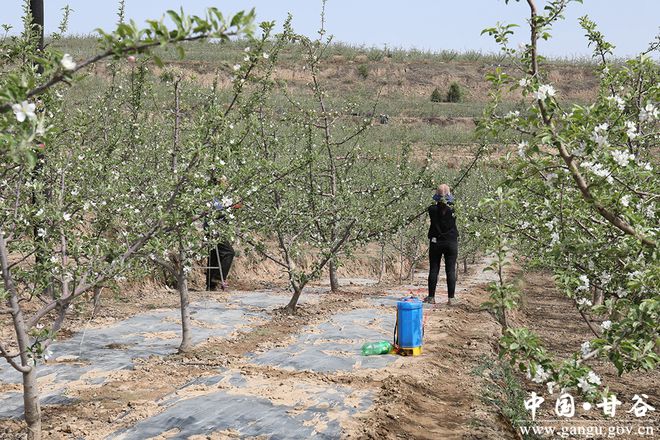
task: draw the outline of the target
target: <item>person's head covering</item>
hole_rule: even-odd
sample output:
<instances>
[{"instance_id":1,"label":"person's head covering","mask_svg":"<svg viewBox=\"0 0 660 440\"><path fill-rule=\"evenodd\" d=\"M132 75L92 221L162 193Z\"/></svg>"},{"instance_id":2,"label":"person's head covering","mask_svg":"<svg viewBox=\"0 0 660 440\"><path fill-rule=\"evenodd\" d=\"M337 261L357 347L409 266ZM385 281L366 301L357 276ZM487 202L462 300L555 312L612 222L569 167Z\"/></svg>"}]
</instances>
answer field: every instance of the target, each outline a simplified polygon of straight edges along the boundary
<instances>
[{"instance_id":1,"label":"person's head covering","mask_svg":"<svg viewBox=\"0 0 660 440\"><path fill-rule=\"evenodd\" d=\"M451 193L450 187L446 184L442 184L437 187L436 192L433 196L433 199L437 202L443 201L446 203L453 203L454 199Z\"/></svg>"},{"instance_id":2,"label":"person's head covering","mask_svg":"<svg viewBox=\"0 0 660 440\"><path fill-rule=\"evenodd\" d=\"M438 195L444 196L451 195L451 191L449 185L445 184L440 184L437 189L436 191Z\"/></svg>"}]
</instances>

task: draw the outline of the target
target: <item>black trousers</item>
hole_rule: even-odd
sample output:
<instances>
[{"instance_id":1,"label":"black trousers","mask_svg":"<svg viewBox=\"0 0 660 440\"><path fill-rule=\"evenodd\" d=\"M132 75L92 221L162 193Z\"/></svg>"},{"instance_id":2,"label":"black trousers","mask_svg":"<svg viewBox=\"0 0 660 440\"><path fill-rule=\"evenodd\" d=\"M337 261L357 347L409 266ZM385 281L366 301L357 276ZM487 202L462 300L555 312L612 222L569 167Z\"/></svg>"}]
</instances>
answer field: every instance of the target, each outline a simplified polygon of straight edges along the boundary
<instances>
[{"instance_id":1,"label":"black trousers","mask_svg":"<svg viewBox=\"0 0 660 440\"><path fill-rule=\"evenodd\" d=\"M444 255L445 262L445 268L447 283L448 298L454 298L456 282L456 265L458 253L458 244L455 240L450 242L440 242L436 243L430 242L429 255L430 269L429 267L428 288L429 296L434 298L435 294L441 260Z\"/></svg>"},{"instance_id":2,"label":"black trousers","mask_svg":"<svg viewBox=\"0 0 660 440\"><path fill-rule=\"evenodd\" d=\"M212 287L223 280L226 281L235 255L235 251L229 242L223 242L210 249L209 262L207 272L207 286Z\"/></svg>"}]
</instances>

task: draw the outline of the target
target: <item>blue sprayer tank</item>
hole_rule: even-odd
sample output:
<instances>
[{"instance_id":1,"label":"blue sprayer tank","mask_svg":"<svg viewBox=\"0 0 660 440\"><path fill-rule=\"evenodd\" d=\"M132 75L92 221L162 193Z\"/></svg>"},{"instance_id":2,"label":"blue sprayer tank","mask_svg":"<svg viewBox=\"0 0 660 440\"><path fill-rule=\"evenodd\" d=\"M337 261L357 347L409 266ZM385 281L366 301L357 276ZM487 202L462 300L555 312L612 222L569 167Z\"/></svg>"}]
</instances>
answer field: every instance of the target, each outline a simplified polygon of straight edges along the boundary
<instances>
[{"instance_id":1,"label":"blue sprayer tank","mask_svg":"<svg viewBox=\"0 0 660 440\"><path fill-rule=\"evenodd\" d=\"M397 302L397 339L399 347L407 354L417 355L421 354L423 330L423 312L422 301L414 297L403 298Z\"/></svg>"}]
</instances>

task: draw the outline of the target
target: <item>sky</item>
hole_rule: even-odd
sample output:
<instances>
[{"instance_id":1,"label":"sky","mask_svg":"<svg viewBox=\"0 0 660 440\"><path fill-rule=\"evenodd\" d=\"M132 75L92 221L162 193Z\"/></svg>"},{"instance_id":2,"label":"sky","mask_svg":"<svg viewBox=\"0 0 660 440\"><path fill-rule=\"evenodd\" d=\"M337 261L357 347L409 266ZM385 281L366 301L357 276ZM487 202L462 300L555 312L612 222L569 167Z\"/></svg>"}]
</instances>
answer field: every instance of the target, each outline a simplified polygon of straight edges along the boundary
<instances>
[{"instance_id":1,"label":"sky","mask_svg":"<svg viewBox=\"0 0 660 440\"><path fill-rule=\"evenodd\" d=\"M523 24L528 15L528 8L525 1L506 4L503 0L336 0L326 0L326 29L333 37L333 41L368 47L413 48L428 51L454 50L461 51L473 50L486 53L498 51L490 36L480 36L481 29L493 26L498 22ZM616 46L615 55L619 57L632 56L644 50L660 31L660 0L584 0L584 4L574 3L569 5L565 20L555 27L552 41L540 43L541 54L553 57L589 57L591 53L578 22L579 17L587 15L596 22L608 40ZM297 32L315 37L320 25L321 0L126 0L126 16L142 24L146 18L160 18L167 9L179 9L182 5L186 13L202 14L207 6L216 6L225 14L255 7L258 21L274 21L281 25L289 12L293 15L293 26ZM95 28L111 29L116 25L118 0L45 0L46 33L57 29L63 6L67 4L73 9L69 27L70 34L91 34ZM1 24L10 24L17 30L21 28L22 0L2 0ZM525 40L528 31L522 26L512 39L514 45Z\"/></svg>"}]
</instances>

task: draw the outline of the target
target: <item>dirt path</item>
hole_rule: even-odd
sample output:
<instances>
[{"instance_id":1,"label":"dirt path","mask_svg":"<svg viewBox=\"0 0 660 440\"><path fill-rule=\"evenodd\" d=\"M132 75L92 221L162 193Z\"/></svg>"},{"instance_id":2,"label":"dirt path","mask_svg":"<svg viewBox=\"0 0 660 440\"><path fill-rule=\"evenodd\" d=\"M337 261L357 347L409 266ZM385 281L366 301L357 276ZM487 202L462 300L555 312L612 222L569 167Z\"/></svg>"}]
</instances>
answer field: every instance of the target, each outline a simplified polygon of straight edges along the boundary
<instances>
[{"instance_id":1,"label":"dirt path","mask_svg":"<svg viewBox=\"0 0 660 440\"><path fill-rule=\"evenodd\" d=\"M479 307L486 294L484 289L490 278L483 270L485 262L471 268L469 275L459 280L458 297L460 301L459 306L436 305L428 310L425 326L423 356L412 358L402 358L390 367L379 373L382 383L373 408L356 432L350 433L350 437L376 439L414 438L419 439L513 438L509 428L499 420L492 407L486 406L481 397L483 382L473 374L474 370L482 365L485 357L492 357L500 332L499 326L490 315Z\"/></svg>"}]
</instances>

